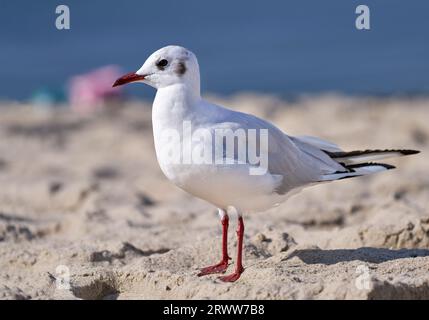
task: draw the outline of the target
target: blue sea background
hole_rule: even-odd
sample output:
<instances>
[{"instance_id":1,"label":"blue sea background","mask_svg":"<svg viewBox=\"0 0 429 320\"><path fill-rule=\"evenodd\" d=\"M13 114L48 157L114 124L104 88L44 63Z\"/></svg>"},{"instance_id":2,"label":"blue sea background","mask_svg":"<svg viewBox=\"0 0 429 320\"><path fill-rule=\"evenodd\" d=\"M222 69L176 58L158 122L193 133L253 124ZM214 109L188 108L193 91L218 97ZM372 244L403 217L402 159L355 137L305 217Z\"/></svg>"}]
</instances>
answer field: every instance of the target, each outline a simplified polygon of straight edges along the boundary
<instances>
[{"instance_id":1,"label":"blue sea background","mask_svg":"<svg viewBox=\"0 0 429 320\"><path fill-rule=\"evenodd\" d=\"M283 97L330 92L355 95L408 95L429 93L429 1L413 0L335 0L315 1L303 0L281 1L195 1L152 1L136 0L48 1L0 0L0 99L27 99L42 88L61 90L71 76L105 65L115 64L127 71L137 70L149 54L161 47L170 44L180 44L197 53L201 67L203 91L225 95L246 91L277 95ZM55 27L55 7L60 4L69 5L71 13L71 29L59 31ZM371 15L371 31L362 31L355 29L356 7L360 4L369 5ZM154 89L136 84L127 88L129 94L149 98L154 95Z\"/></svg>"}]
</instances>

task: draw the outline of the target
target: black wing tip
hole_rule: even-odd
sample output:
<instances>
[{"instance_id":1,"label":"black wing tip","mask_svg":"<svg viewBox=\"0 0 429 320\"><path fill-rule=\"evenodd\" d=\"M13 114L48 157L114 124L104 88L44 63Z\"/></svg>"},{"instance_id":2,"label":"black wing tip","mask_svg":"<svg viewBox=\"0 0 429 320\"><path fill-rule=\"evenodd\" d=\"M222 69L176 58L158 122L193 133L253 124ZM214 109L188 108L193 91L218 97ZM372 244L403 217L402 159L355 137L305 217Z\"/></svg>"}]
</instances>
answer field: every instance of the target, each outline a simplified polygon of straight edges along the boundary
<instances>
[{"instance_id":1,"label":"black wing tip","mask_svg":"<svg viewBox=\"0 0 429 320\"><path fill-rule=\"evenodd\" d=\"M381 166L388 170L395 169L396 167L392 165L384 163L370 162L367 162L363 163L346 165L342 163L341 164L349 171L338 171L334 172L334 174L338 174L345 173L355 172L355 169L363 167L377 166Z\"/></svg>"},{"instance_id":2,"label":"black wing tip","mask_svg":"<svg viewBox=\"0 0 429 320\"><path fill-rule=\"evenodd\" d=\"M397 167L389 164L379 163L378 163L374 165L378 165L382 166L388 170L394 169Z\"/></svg>"},{"instance_id":3,"label":"black wing tip","mask_svg":"<svg viewBox=\"0 0 429 320\"><path fill-rule=\"evenodd\" d=\"M417 150L407 149L403 149L401 150L397 150L403 155L411 155L420 153L422 151Z\"/></svg>"},{"instance_id":4,"label":"black wing tip","mask_svg":"<svg viewBox=\"0 0 429 320\"><path fill-rule=\"evenodd\" d=\"M419 150L407 149L368 149L366 150L358 150L350 151L330 152L323 150L326 153L332 158L336 159L334 158L350 157L368 154L377 153L398 153L405 156L407 155L411 155L420 153L420 151Z\"/></svg>"},{"instance_id":5,"label":"black wing tip","mask_svg":"<svg viewBox=\"0 0 429 320\"><path fill-rule=\"evenodd\" d=\"M357 164L347 165L346 168L350 170L350 169L361 168L359 167L376 166L381 166L387 169L388 170L395 169L396 167L392 165L384 163L368 162L367 163L363 163Z\"/></svg>"}]
</instances>

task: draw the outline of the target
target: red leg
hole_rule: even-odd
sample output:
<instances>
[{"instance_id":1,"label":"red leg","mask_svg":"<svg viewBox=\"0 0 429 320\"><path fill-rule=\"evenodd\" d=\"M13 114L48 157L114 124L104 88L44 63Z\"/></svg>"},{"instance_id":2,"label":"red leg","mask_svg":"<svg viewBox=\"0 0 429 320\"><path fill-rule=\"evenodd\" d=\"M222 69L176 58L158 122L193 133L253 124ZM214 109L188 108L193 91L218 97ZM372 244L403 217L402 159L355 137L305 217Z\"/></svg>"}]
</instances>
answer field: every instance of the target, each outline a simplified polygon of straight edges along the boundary
<instances>
[{"instance_id":1,"label":"red leg","mask_svg":"<svg viewBox=\"0 0 429 320\"><path fill-rule=\"evenodd\" d=\"M201 269L199 274L198 275L198 276L202 276L210 274L219 273L224 273L228 267L228 260L231 258L228 256L227 249L227 241L228 233L229 219L227 214L226 214L221 217L222 228L222 259L218 264L211 266L206 267Z\"/></svg>"},{"instance_id":2,"label":"red leg","mask_svg":"<svg viewBox=\"0 0 429 320\"><path fill-rule=\"evenodd\" d=\"M241 274L242 272L243 274L244 269L242 265L242 252L243 244L244 228L244 224L241 215L238 219L237 237L238 239L237 256L236 267L235 272L229 275L220 277L219 279L225 282L233 282L239 279Z\"/></svg>"}]
</instances>

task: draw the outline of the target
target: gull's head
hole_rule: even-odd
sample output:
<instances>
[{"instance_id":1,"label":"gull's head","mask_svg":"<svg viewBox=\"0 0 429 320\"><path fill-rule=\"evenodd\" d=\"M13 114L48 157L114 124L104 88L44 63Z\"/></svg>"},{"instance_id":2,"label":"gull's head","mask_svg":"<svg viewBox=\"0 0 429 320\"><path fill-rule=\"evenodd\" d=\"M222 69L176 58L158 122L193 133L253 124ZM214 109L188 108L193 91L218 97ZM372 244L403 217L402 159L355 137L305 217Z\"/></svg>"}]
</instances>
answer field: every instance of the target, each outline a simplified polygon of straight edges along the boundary
<instances>
[{"instance_id":1,"label":"gull's head","mask_svg":"<svg viewBox=\"0 0 429 320\"><path fill-rule=\"evenodd\" d=\"M158 89L181 83L186 85L199 87L199 69L198 62L195 55L192 52L185 48L180 46L167 46L158 50L149 56L140 69L135 72L129 73L117 79L113 85L113 87L133 82L140 82L145 83L157 89Z\"/></svg>"}]
</instances>

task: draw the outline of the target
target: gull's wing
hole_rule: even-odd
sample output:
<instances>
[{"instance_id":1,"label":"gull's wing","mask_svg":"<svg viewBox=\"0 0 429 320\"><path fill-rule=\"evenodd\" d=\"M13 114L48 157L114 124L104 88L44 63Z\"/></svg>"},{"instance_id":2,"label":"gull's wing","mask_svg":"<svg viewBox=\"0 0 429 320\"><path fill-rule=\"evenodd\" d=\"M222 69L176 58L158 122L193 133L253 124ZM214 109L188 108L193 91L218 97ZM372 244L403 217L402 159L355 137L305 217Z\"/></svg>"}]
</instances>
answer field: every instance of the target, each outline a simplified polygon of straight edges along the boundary
<instances>
[{"instance_id":1,"label":"gull's wing","mask_svg":"<svg viewBox=\"0 0 429 320\"><path fill-rule=\"evenodd\" d=\"M317 146L322 140L315 142L315 138L311 138L312 144L308 138L290 137L275 126L269 122L249 114L233 111L219 107L218 111L214 113L217 117L210 116L211 122L209 126L213 129L225 128L233 130L242 129L246 130L253 129L260 130L265 128L268 132L268 148L259 148L261 152L265 152L268 159L268 174L275 175L279 175L283 177L281 184L276 188L275 192L283 194L295 188L304 186L312 183L321 181L321 176L347 170L343 166L331 158ZM331 145L330 150L338 150ZM207 122L203 125L207 128ZM325 141L324 144L330 144Z\"/></svg>"},{"instance_id":2,"label":"gull's wing","mask_svg":"<svg viewBox=\"0 0 429 320\"><path fill-rule=\"evenodd\" d=\"M233 130L242 129L246 130L253 129L259 130L266 129L268 133L268 148L256 148L268 157L268 174L277 181L281 181L274 186L272 191L279 194L285 194L293 189L300 188L316 183L337 180L365 175L395 168L389 164L369 162L376 160L393 156L404 156L418 153L420 151L405 149L368 150L344 152L335 144L315 137L303 136L292 137L286 134L269 122L249 114L237 112L214 105L208 104L205 112L205 118L200 119L203 127L219 128L225 128Z\"/></svg>"},{"instance_id":3,"label":"gull's wing","mask_svg":"<svg viewBox=\"0 0 429 320\"><path fill-rule=\"evenodd\" d=\"M296 144L311 145L318 148L318 149L323 150L330 152L342 152L343 150L337 145L331 142L321 139L317 137L309 136L293 136L295 137L290 137Z\"/></svg>"}]
</instances>

